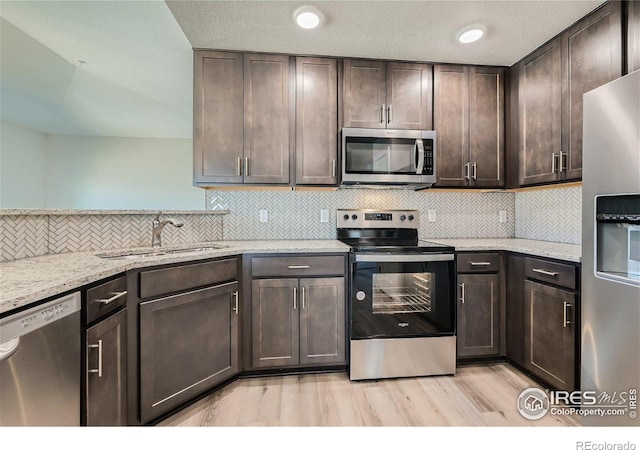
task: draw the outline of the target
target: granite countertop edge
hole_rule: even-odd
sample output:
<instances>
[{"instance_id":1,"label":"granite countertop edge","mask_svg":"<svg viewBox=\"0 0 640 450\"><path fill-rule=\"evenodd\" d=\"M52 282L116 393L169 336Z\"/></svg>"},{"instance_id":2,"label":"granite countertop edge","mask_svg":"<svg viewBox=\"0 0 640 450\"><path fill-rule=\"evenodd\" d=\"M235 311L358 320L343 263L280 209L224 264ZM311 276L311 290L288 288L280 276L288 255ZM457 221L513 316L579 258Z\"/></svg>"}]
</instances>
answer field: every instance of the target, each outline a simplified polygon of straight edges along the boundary
<instances>
[{"instance_id":1,"label":"granite countertop edge","mask_svg":"<svg viewBox=\"0 0 640 450\"><path fill-rule=\"evenodd\" d=\"M112 255L118 250L109 250L53 254L4 262L0 263L0 315L13 310L87 285L132 269L183 262L188 262L220 257L257 253L311 253L348 252L350 247L336 240L283 240L281 241L222 241L193 244L187 244L175 248L189 248L211 244L224 247L199 252L176 254L169 254L151 257L125 260L119 259L103 259L96 255ZM122 249L121 253L132 253L142 249Z\"/></svg>"},{"instance_id":2,"label":"granite countertop edge","mask_svg":"<svg viewBox=\"0 0 640 450\"><path fill-rule=\"evenodd\" d=\"M164 215L228 215L230 210L171 210L167 209L143 210L129 210L107 209L36 209L0 208L0 216L49 216L72 215L152 215L156 214L160 211Z\"/></svg>"}]
</instances>

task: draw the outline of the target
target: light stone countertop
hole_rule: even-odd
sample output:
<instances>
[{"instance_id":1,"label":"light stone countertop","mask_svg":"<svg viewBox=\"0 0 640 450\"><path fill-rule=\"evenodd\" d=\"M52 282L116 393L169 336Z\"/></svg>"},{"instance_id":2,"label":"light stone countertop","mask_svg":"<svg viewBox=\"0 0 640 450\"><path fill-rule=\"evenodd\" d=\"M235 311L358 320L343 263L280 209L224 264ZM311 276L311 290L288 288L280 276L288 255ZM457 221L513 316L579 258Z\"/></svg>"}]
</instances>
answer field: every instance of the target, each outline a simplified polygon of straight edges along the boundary
<instances>
[{"instance_id":1,"label":"light stone countertop","mask_svg":"<svg viewBox=\"0 0 640 450\"><path fill-rule=\"evenodd\" d=\"M94 282L123 272L129 269L173 263L193 261L218 257L255 253L295 253L348 252L350 247L336 240L275 240L271 241L226 241L186 244L182 246L165 247L166 249L183 248L192 248L214 244L225 248L189 253L170 254L132 259L103 259L95 255L110 255L120 252L116 250L53 254L0 263L0 314ZM124 249L119 253L130 253L143 250L151 250L150 248Z\"/></svg>"},{"instance_id":2,"label":"light stone countertop","mask_svg":"<svg viewBox=\"0 0 640 450\"><path fill-rule=\"evenodd\" d=\"M535 256L547 257L572 262L581 262L581 245L534 240L511 238L484 238L450 239L434 238L430 239L420 240L423 242L429 241L449 245L455 247L456 251L484 251L499 250L515 252Z\"/></svg>"},{"instance_id":3,"label":"light stone countertop","mask_svg":"<svg viewBox=\"0 0 640 450\"><path fill-rule=\"evenodd\" d=\"M127 210L105 209L96 210L84 209L32 209L0 208L0 216L33 215L47 215L51 216L68 215L154 215L161 211L163 215L225 215L229 214L229 210L138 210Z\"/></svg>"}]
</instances>

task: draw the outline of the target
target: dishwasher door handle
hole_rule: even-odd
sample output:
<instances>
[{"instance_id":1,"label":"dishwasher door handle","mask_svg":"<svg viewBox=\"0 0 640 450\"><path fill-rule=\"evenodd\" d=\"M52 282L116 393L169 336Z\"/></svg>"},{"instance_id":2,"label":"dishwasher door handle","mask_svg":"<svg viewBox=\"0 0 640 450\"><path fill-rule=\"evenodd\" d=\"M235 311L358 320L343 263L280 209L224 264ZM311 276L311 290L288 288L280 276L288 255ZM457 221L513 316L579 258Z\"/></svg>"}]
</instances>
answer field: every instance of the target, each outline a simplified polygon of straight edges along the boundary
<instances>
[{"instance_id":1,"label":"dishwasher door handle","mask_svg":"<svg viewBox=\"0 0 640 450\"><path fill-rule=\"evenodd\" d=\"M12 356L18 349L20 342L20 337L16 337L3 344L0 344L0 362Z\"/></svg>"}]
</instances>

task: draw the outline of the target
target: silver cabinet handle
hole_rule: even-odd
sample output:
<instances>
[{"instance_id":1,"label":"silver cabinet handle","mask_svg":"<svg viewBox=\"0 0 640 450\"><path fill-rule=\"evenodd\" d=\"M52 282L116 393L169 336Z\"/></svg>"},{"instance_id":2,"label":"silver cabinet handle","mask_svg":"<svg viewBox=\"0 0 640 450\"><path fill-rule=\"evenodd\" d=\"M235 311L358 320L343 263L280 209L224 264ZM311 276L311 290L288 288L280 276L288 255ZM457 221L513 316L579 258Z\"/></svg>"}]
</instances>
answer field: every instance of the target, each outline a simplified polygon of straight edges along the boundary
<instances>
[{"instance_id":1,"label":"silver cabinet handle","mask_svg":"<svg viewBox=\"0 0 640 450\"><path fill-rule=\"evenodd\" d=\"M461 296L459 300L464 304L465 302L465 283L460 283L461 292Z\"/></svg>"},{"instance_id":2,"label":"silver cabinet handle","mask_svg":"<svg viewBox=\"0 0 640 450\"><path fill-rule=\"evenodd\" d=\"M477 178L477 162L474 162L472 165L473 170L472 171L472 176L473 180L476 180Z\"/></svg>"},{"instance_id":3,"label":"silver cabinet handle","mask_svg":"<svg viewBox=\"0 0 640 450\"><path fill-rule=\"evenodd\" d=\"M296 310L297 308L297 288L294 287L293 290L293 309Z\"/></svg>"},{"instance_id":4,"label":"silver cabinet handle","mask_svg":"<svg viewBox=\"0 0 640 450\"><path fill-rule=\"evenodd\" d=\"M390 103L389 106L387 108L387 122L388 124L391 123L392 119L392 106Z\"/></svg>"},{"instance_id":5,"label":"silver cabinet handle","mask_svg":"<svg viewBox=\"0 0 640 450\"><path fill-rule=\"evenodd\" d=\"M238 305L239 301L239 293L240 292L236 291L234 293L233 291L234 303L235 303L233 311L234 311L237 316L239 311Z\"/></svg>"},{"instance_id":6,"label":"silver cabinet handle","mask_svg":"<svg viewBox=\"0 0 640 450\"><path fill-rule=\"evenodd\" d=\"M241 157L237 157L237 176L242 176L242 168Z\"/></svg>"},{"instance_id":7,"label":"silver cabinet handle","mask_svg":"<svg viewBox=\"0 0 640 450\"><path fill-rule=\"evenodd\" d=\"M336 178L337 165L336 160L337 159L332 159L332 177L335 178Z\"/></svg>"},{"instance_id":8,"label":"silver cabinet handle","mask_svg":"<svg viewBox=\"0 0 640 450\"><path fill-rule=\"evenodd\" d=\"M308 269L311 267L308 265L290 265L289 264L288 269Z\"/></svg>"},{"instance_id":9,"label":"silver cabinet handle","mask_svg":"<svg viewBox=\"0 0 640 450\"><path fill-rule=\"evenodd\" d=\"M557 162L557 156L558 156L555 152L553 153L552 154L552 173L555 173L557 170L557 165L556 160Z\"/></svg>"},{"instance_id":10,"label":"silver cabinet handle","mask_svg":"<svg viewBox=\"0 0 640 450\"><path fill-rule=\"evenodd\" d=\"M249 157L245 157L245 168L244 173L245 171L245 176L249 176L250 175L249 168Z\"/></svg>"},{"instance_id":11,"label":"silver cabinet handle","mask_svg":"<svg viewBox=\"0 0 640 450\"><path fill-rule=\"evenodd\" d=\"M381 118L380 122L383 123L385 122L385 116L384 118L386 111L386 104L383 104L381 108Z\"/></svg>"},{"instance_id":12,"label":"silver cabinet handle","mask_svg":"<svg viewBox=\"0 0 640 450\"><path fill-rule=\"evenodd\" d=\"M558 275L558 272L553 272L542 269L537 268L533 268L532 271L537 273L545 275L554 277Z\"/></svg>"},{"instance_id":13,"label":"silver cabinet handle","mask_svg":"<svg viewBox=\"0 0 640 450\"><path fill-rule=\"evenodd\" d=\"M465 179L468 180L470 179L470 163L468 162L466 163L465 164Z\"/></svg>"},{"instance_id":14,"label":"silver cabinet handle","mask_svg":"<svg viewBox=\"0 0 640 450\"><path fill-rule=\"evenodd\" d=\"M104 305L108 305L113 302L127 295L128 291L126 289L125 291L119 292L115 292L113 296L107 299L99 299L95 301Z\"/></svg>"},{"instance_id":15,"label":"silver cabinet handle","mask_svg":"<svg viewBox=\"0 0 640 450\"><path fill-rule=\"evenodd\" d=\"M567 302L563 302L563 327L565 328L569 327L568 326L571 322L568 317L568 308L571 307L571 304Z\"/></svg>"},{"instance_id":16,"label":"silver cabinet handle","mask_svg":"<svg viewBox=\"0 0 640 450\"><path fill-rule=\"evenodd\" d=\"M490 266L491 264L491 262L485 261L479 262L469 261L469 264L472 266Z\"/></svg>"},{"instance_id":17,"label":"silver cabinet handle","mask_svg":"<svg viewBox=\"0 0 640 450\"><path fill-rule=\"evenodd\" d=\"M0 362L10 357L18 350L20 342L20 338L19 336L10 340L5 343L3 348L0 348Z\"/></svg>"},{"instance_id":18,"label":"silver cabinet handle","mask_svg":"<svg viewBox=\"0 0 640 450\"><path fill-rule=\"evenodd\" d=\"M562 150L559 152L558 163L558 170L561 174L565 169L566 167L564 164L564 159L566 158L567 154L568 153L564 152Z\"/></svg>"},{"instance_id":19,"label":"silver cabinet handle","mask_svg":"<svg viewBox=\"0 0 640 450\"><path fill-rule=\"evenodd\" d=\"M90 348L97 348L98 350L98 368L96 369L89 369L88 372L91 373L97 373L99 378L102 377L103 371L103 341L99 339L97 344L91 344L87 346Z\"/></svg>"},{"instance_id":20,"label":"silver cabinet handle","mask_svg":"<svg viewBox=\"0 0 640 450\"><path fill-rule=\"evenodd\" d=\"M302 287L301 297L302 305L302 309L305 309L305 287Z\"/></svg>"}]
</instances>

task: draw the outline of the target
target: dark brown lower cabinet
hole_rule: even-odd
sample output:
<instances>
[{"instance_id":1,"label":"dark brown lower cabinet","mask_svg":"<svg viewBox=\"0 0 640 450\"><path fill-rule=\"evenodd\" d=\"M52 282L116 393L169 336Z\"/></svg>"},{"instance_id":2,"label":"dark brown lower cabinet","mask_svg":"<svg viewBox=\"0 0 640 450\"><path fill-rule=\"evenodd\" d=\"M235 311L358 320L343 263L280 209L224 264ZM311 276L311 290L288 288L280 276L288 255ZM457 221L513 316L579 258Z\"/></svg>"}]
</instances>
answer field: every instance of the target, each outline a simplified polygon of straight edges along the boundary
<instances>
[{"instance_id":1,"label":"dark brown lower cabinet","mask_svg":"<svg viewBox=\"0 0 640 450\"><path fill-rule=\"evenodd\" d=\"M303 365L344 364L346 355L345 344L345 285L344 276L330 278L302 278L252 279L251 365L255 369Z\"/></svg>"},{"instance_id":2,"label":"dark brown lower cabinet","mask_svg":"<svg viewBox=\"0 0 640 450\"><path fill-rule=\"evenodd\" d=\"M524 321L524 351L525 363L524 367L558 389L572 391L576 386L575 380L576 326L575 322L577 294L569 291L527 280L525 284Z\"/></svg>"},{"instance_id":3,"label":"dark brown lower cabinet","mask_svg":"<svg viewBox=\"0 0 640 450\"><path fill-rule=\"evenodd\" d=\"M86 358L87 363L86 384L86 422L88 426L112 426L127 425L127 355L126 308L87 329L86 334L87 349Z\"/></svg>"},{"instance_id":4,"label":"dark brown lower cabinet","mask_svg":"<svg viewBox=\"0 0 640 450\"><path fill-rule=\"evenodd\" d=\"M459 292L457 312L458 316L457 335L457 357L488 356L498 356L500 352L500 278L498 274L466 274L458 276L458 286Z\"/></svg>"},{"instance_id":5,"label":"dark brown lower cabinet","mask_svg":"<svg viewBox=\"0 0 640 450\"><path fill-rule=\"evenodd\" d=\"M239 367L238 282L230 282L224 284L144 302L139 304L140 388L140 407L141 421L145 423L238 373Z\"/></svg>"}]
</instances>

